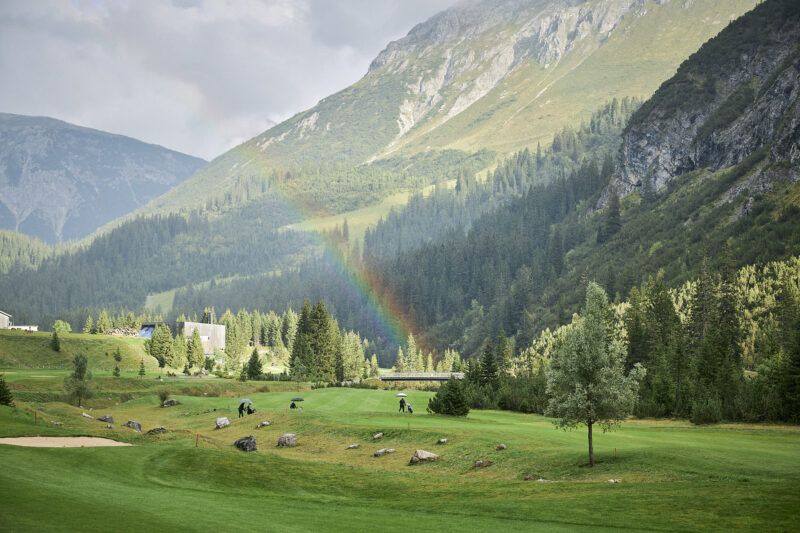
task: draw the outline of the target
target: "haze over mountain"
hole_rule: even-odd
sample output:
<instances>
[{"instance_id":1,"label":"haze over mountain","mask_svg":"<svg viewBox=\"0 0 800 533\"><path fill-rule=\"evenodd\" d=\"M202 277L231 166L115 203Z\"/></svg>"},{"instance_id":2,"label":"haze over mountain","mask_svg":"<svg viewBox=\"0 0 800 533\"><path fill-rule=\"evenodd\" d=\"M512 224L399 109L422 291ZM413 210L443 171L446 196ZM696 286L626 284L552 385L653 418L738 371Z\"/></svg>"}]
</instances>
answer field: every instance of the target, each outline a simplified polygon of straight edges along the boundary
<instances>
[{"instance_id":1,"label":"haze over mountain","mask_svg":"<svg viewBox=\"0 0 800 533\"><path fill-rule=\"evenodd\" d=\"M7 228L53 243L84 238L104 224L145 204L184 180L205 164L204 160L130 138L74 125L56 119L0 113L0 228Z\"/></svg>"},{"instance_id":2,"label":"haze over mountain","mask_svg":"<svg viewBox=\"0 0 800 533\"><path fill-rule=\"evenodd\" d=\"M239 178L265 175L271 171L333 163L352 166L372 162L403 160L411 156L432 157L440 150L455 149L471 153L484 148L506 154L548 140L565 125L577 124L614 97L648 97L686 57L737 17L755 5L755 0L708 0L703 2L670 0L484 0L463 2L414 27L404 39L390 43L372 63L368 73L358 82L219 157L187 181L138 213L170 212L201 204L215 191L230 188Z\"/></svg>"}]
</instances>

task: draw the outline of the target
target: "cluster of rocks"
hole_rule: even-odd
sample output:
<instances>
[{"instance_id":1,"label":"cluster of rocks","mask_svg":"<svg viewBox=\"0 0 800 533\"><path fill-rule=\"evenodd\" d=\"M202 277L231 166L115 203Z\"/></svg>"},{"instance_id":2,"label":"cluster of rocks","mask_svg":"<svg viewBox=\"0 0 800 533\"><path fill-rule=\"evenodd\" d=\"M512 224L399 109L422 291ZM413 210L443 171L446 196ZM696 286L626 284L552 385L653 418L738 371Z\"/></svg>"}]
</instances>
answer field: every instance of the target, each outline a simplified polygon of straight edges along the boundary
<instances>
[{"instance_id":1,"label":"cluster of rocks","mask_svg":"<svg viewBox=\"0 0 800 533\"><path fill-rule=\"evenodd\" d=\"M162 434L166 433L169 431L163 426L159 426L161 427L157 427L150 430L146 433L147 435Z\"/></svg>"},{"instance_id":2,"label":"cluster of rocks","mask_svg":"<svg viewBox=\"0 0 800 533\"><path fill-rule=\"evenodd\" d=\"M177 400L175 399L168 399L163 402L162 401L161 407L164 408L178 405L181 403Z\"/></svg>"},{"instance_id":3,"label":"cluster of rocks","mask_svg":"<svg viewBox=\"0 0 800 533\"><path fill-rule=\"evenodd\" d=\"M373 453L374 457L379 457L385 455L385 454L394 453L396 450L392 448L384 448L377 450L374 454Z\"/></svg>"}]
</instances>

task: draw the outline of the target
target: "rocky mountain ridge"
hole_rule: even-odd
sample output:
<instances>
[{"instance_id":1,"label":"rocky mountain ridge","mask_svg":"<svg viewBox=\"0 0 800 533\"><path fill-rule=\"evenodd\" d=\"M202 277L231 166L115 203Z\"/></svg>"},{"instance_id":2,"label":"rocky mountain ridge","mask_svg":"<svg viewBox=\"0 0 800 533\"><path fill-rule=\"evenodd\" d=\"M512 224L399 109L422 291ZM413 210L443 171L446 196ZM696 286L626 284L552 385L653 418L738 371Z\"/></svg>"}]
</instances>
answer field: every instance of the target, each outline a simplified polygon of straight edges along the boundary
<instances>
[{"instance_id":1,"label":"rocky mountain ridge","mask_svg":"<svg viewBox=\"0 0 800 533\"><path fill-rule=\"evenodd\" d=\"M204 160L130 138L81 127L54 119L0 113L0 227L14 230L52 243L85 237L105 223L144 205L184 180L205 164Z\"/></svg>"},{"instance_id":2,"label":"rocky mountain ridge","mask_svg":"<svg viewBox=\"0 0 800 533\"><path fill-rule=\"evenodd\" d=\"M622 142L619 177L612 185L622 196L636 190L659 190L674 178L696 169L705 168L715 171L736 165L748 158L756 158L761 165L742 182L735 184L729 197L747 188L751 196L771 190L774 179L800 181L800 4L790 0L773 0L764 3L731 25L687 60L680 68L633 117Z\"/></svg>"}]
</instances>

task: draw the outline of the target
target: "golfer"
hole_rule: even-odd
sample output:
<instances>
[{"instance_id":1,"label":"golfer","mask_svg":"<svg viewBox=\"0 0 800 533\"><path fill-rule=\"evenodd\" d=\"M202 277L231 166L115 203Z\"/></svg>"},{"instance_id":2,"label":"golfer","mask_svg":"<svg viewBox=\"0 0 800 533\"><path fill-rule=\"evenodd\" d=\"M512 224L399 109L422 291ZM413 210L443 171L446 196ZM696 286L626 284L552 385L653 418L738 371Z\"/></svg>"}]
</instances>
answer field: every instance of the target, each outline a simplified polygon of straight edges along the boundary
<instances>
[{"instance_id":1,"label":"golfer","mask_svg":"<svg viewBox=\"0 0 800 533\"><path fill-rule=\"evenodd\" d=\"M405 412L405 408L406 404L405 398L401 397L399 403L399 412Z\"/></svg>"}]
</instances>

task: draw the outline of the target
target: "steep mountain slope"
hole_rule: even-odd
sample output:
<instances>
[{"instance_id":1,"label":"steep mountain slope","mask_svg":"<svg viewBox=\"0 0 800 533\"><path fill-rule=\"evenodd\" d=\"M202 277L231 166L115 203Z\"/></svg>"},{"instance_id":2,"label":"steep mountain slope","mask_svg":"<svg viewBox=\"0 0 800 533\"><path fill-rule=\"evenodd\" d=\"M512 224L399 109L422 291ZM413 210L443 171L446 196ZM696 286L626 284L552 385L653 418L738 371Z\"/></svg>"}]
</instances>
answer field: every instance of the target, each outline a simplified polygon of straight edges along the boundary
<instances>
[{"instance_id":1,"label":"steep mountain slope","mask_svg":"<svg viewBox=\"0 0 800 533\"><path fill-rule=\"evenodd\" d=\"M633 116L623 141L619 179L613 184L622 195L635 190L658 190L675 177L700 168L723 169L754 156L764 164L733 188L734 194L747 188L752 196L774 189L772 183L776 178L800 179L800 17L800 3L793 0L774 0L760 5L746 16L734 22L681 65L675 76L664 83L649 101Z\"/></svg>"},{"instance_id":2,"label":"steep mountain slope","mask_svg":"<svg viewBox=\"0 0 800 533\"><path fill-rule=\"evenodd\" d=\"M85 237L107 222L140 207L181 182L205 164L203 160L130 138L81 127L50 118L24 116L0 113L0 226L33 236L52 243Z\"/></svg>"},{"instance_id":3,"label":"steep mountain slope","mask_svg":"<svg viewBox=\"0 0 800 533\"><path fill-rule=\"evenodd\" d=\"M732 20L753 6L756 0L705 0L701 2L672 0L483 0L464 2L415 27L405 38L387 45L361 80L223 155L183 184L140 212L145 213L173 211L202 200L202 196L230 186L238 177L262 175L272 170L335 162L351 166L382 159L453 148L470 153L485 148L507 154L546 140L565 125L577 123L614 97L630 96L647 97L692 52Z\"/></svg>"}]
</instances>

